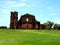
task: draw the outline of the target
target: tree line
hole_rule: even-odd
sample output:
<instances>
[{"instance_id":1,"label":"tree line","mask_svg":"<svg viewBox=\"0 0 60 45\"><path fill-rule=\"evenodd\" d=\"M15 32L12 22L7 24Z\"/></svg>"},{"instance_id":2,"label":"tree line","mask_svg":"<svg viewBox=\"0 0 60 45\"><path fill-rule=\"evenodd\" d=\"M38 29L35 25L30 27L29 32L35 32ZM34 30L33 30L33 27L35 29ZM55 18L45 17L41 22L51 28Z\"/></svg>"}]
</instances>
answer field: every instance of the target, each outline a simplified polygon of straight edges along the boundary
<instances>
[{"instance_id":1,"label":"tree line","mask_svg":"<svg viewBox=\"0 0 60 45\"><path fill-rule=\"evenodd\" d=\"M0 29L7 29L7 27L5 26L0 26Z\"/></svg>"},{"instance_id":2,"label":"tree line","mask_svg":"<svg viewBox=\"0 0 60 45\"><path fill-rule=\"evenodd\" d=\"M59 24L49 21L45 22L43 25L47 26L46 27L46 29L53 29L60 30L60 24Z\"/></svg>"}]
</instances>

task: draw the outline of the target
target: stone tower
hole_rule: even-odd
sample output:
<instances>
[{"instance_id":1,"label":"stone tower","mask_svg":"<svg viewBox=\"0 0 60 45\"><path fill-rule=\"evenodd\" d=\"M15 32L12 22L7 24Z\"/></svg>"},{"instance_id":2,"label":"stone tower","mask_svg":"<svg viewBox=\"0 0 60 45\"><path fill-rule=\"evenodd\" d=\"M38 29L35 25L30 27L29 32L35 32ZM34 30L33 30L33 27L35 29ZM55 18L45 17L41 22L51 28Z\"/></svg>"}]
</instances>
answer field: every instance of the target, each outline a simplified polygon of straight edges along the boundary
<instances>
[{"instance_id":1,"label":"stone tower","mask_svg":"<svg viewBox=\"0 0 60 45\"><path fill-rule=\"evenodd\" d=\"M10 21L10 29L17 29L18 19L18 12L14 11L15 12L11 12Z\"/></svg>"}]
</instances>

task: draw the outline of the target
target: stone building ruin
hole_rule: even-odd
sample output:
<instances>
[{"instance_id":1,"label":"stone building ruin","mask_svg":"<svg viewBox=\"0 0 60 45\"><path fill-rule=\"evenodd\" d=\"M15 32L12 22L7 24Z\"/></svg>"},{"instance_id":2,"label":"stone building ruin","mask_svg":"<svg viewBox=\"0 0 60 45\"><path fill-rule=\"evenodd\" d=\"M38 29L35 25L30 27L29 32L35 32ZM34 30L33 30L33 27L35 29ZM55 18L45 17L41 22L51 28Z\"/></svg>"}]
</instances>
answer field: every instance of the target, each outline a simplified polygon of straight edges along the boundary
<instances>
[{"instance_id":1,"label":"stone building ruin","mask_svg":"<svg viewBox=\"0 0 60 45\"><path fill-rule=\"evenodd\" d=\"M16 12L11 12L10 21L10 29L41 29L42 28L42 24L39 23L41 22L39 22L34 18L36 17L30 14L26 14L22 15L20 19L18 21L18 12L14 11Z\"/></svg>"}]
</instances>

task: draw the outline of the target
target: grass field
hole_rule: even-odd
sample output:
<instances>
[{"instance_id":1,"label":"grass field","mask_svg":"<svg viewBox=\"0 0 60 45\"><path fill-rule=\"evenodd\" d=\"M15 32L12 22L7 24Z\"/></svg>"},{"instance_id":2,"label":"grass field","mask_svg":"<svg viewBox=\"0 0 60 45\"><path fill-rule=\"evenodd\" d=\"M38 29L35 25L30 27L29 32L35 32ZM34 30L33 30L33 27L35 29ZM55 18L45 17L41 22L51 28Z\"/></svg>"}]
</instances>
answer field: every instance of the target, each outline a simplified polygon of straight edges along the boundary
<instances>
[{"instance_id":1,"label":"grass field","mask_svg":"<svg viewBox=\"0 0 60 45\"><path fill-rule=\"evenodd\" d=\"M46 30L20 30L16 29L18 30L6 29L0 29L0 45L60 45L60 31L58 30L50 30L52 31Z\"/></svg>"}]
</instances>

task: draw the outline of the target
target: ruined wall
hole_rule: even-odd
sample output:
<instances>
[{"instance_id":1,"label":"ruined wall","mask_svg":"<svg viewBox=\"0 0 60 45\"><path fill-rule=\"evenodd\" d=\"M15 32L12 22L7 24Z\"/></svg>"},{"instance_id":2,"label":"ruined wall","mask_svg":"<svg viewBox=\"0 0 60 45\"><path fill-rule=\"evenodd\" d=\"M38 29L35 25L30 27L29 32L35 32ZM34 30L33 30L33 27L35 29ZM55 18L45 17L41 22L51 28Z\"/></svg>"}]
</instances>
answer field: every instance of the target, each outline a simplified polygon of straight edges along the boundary
<instances>
[{"instance_id":1,"label":"ruined wall","mask_svg":"<svg viewBox=\"0 0 60 45\"><path fill-rule=\"evenodd\" d=\"M21 17L18 23L20 22L21 24L22 25L18 26L19 28L24 29L36 29L40 28L39 25L41 24L36 21L34 16L30 14L26 14L22 16Z\"/></svg>"},{"instance_id":2,"label":"ruined wall","mask_svg":"<svg viewBox=\"0 0 60 45\"><path fill-rule=\"evenodd\" d=\"M10 28L12 29L16 29L17 28L18 18L18 12L11 12L10 21Z\"/></svg>"},{"instance_id":3,"label":"ruined wall","mask_svg":"<svg viewBox=\"0 0 60 45\"><path fill-rule=\"evenodd\" d=\"M35 17L34 16L30 14L26 14L22 15L20 19L18 21L18 12L11 12L10 21L10 29L40 29L40 22L36 21Z\"/></svg>"}]
</instances>

